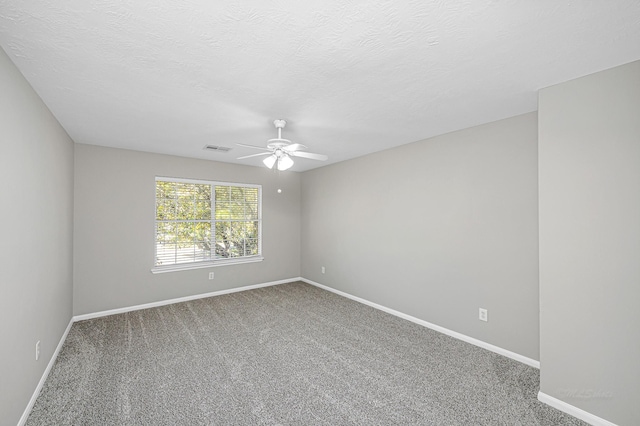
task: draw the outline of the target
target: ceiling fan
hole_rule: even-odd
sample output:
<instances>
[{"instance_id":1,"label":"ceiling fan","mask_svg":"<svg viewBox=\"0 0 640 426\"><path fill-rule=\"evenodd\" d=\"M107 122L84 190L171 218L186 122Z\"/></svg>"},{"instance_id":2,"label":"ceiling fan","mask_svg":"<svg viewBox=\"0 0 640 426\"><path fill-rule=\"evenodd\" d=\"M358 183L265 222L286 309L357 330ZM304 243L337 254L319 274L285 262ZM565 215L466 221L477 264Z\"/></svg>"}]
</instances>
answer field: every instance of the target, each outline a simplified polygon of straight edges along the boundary
<instances>
[{"instance_id":1,"label":"ceiling fan","mask_svg":"<svg viewBox=\"0 0 640 426\"><path fill-rule=\"evenodd\" d=\"M283 139L281 136L282 129L286 126L286 121L282 119L276 119L274 124L278 131L278 137L267 141L268 145L264 147L242 144L238 143L237 145L243 147L262 150L266 152L238 157L237 159L244 159L248 158L269 155L262 161L266 166L271 169L276 166L277 170L283 171L292 167L294 163L291 157L299 157L322 161L325 161L329 158L325 155L307 152L300 150L307 148L305 145L294 143L287 139Z\"/></svg>"}]
</instances>

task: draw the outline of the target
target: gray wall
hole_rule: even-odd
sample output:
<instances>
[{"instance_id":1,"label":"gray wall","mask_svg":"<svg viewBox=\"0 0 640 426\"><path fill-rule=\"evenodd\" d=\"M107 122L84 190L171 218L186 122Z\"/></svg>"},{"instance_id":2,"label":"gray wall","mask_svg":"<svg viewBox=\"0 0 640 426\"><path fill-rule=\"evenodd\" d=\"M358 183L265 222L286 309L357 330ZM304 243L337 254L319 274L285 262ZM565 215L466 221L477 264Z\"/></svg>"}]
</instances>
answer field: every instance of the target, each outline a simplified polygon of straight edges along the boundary
<instances>
[{"instance_id":1,"label":"gray wall","mask_svg":"<svg viewBox=\"0 0 640 426\"><path fill-rule=\"evenodd\" d=\"M539 96L540 269L541 341L541 391L620 425L640 424L640 236L640 61L541 90Z\"/></svg>"},{"instance_id":2,"label":"gray wall","mask_svg":"<svg viewBox=\"0 0 640 426\"><path fill-rule=\"evenodd\" d=\"M0 211L0 222L3 226L0 248L0 335L2 339L0 354L0 425L15 425L19 420L72 316L73 143L54 117L0 47L0 140L2 151L0 158L0 179L2 183L2 201ZM41 359L35 362L35 343L41 340Z\"/></svg>"},{"instance_id":3,"label":"gray wall","mask_svg":"<svg viewBox=\"0 0 640 426\"><path fill-rule=\"evenodd\" d=\"M303 173L302 181L302 275L307 278L537 360L539 355L537 179L537 118L535 112L452 133ZM478 320L478 307L489 309L489 321L485 323ZM326 275L321 273L321 266L326 266Z\"/></svg>"},{"instance_id":4,"label":"gray wall","mask_svg":"<svg viewBox=\"0 0 640 426\"><path fill-rule=\"evenodd\" d=\"M77 144L75 159L74 279L74 311L76 315L118 308L296 277L300 277L300 175L296 173L278 173L268 169L163 155ZM263 216L263 254L265 258L263 262L157 274L150 273L154 259L155 176L163 176L258 184L262 184ZM215 279L210 281L207 274L215 271Z\"/></svg>"}]
</instances>

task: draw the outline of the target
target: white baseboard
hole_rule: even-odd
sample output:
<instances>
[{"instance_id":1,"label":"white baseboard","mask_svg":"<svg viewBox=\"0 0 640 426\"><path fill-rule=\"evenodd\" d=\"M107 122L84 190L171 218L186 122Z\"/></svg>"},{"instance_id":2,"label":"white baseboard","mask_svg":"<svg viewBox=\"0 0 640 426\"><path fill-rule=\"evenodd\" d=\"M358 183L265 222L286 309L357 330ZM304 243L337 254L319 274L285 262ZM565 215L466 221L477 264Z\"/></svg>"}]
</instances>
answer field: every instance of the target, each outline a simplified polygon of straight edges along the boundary
<instances>
[{"instance_id":1,"label":"white baseboard","mask_svg":"<svg viewBox=\"0 0 640 426\"><path fill-rule=\"evenodd\" d=\"M556 398L539 391L538 394L538 400L550 406L586 422L594 426L616 426L615 424L592 414Z\"/></svg>"},{"instance_id":2,"label":"white baseboard","mask_svg":"<svg viewBox=\"0 0 640 426\"><path fill-rule=\"evenodd\" d=\"M23 426L26 422L30 413L43 386L50 372L65 341L73 323L73 317L69 322L69 323L60 340L35 390L17 425L19 426Z\"/></svg>"},{"instance_id":3,"label":"white baseboard","mask_svg":"<svg viewBox=\"0 0 640 426\"><path fill-rule=\"evenodd\" d=\"M183 302L204 298L244 291L287 283L291 282L300 281L301 277L296 277L287 279L240 287L206 293L159 301L155 302L108 310L93 313L77 315L72 318L74 322L101 317L145 309Z\"/></svg>"},{"instance_id":4,"label":"white baseboard","mask_svg":"<svg viewBox=\"0 0 640 426\"><path fill-rule=\"evenodd\" d=\"M448 329L428 322L392 309L367 300L318 283L301 277L302 281L337 294L367 305L393 315L407 320L439 332L463 341L507 357L536 368L540 369L540 362L516 353L485 342Z\"/></svg>"}]
</instances>

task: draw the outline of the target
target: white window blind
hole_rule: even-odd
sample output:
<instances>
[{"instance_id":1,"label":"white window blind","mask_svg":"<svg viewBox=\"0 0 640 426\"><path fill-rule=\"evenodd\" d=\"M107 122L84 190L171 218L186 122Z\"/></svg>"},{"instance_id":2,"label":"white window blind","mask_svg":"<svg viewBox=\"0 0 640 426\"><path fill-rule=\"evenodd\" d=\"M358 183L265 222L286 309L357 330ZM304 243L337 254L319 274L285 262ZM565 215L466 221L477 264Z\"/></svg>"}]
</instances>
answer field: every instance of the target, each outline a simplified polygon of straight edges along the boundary
<instances>
[{"instance_id":1,"label":"white window blind","mask_svg":"<svg viewBox=\"0 0 640 426\"><path fill-rule=\"evenodd\" d=\"M187 266L192 265L208 266L214 263L237 263L244 260L250 260L261 256L261 187L256 185L164 178L158 177L156 181L156 202L155 267L160 268L173 265Z\"/></svg>"}]
</instances>

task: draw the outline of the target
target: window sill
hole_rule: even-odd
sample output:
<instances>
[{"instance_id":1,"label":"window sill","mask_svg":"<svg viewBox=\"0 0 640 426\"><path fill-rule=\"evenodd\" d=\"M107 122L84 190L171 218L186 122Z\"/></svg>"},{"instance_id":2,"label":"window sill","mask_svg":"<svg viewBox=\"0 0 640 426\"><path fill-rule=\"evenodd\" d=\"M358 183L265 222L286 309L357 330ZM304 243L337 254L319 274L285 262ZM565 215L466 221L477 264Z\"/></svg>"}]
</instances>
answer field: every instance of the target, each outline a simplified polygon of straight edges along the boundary
<instances>
[{"instance_id":1,"label":"window sill","mask_svg":"<svg viewBox=\"0 0 640 426\"><path fill-rule=\"evenodd\" d=\"M241 264L248 263L260 262L265 259L261 256L252 256L254 257L229 259L210 261L187 263L153 267L150 271L154 274L172 272L187 270L207 268L222 266Z\"/></svg>"}]
</instances>

